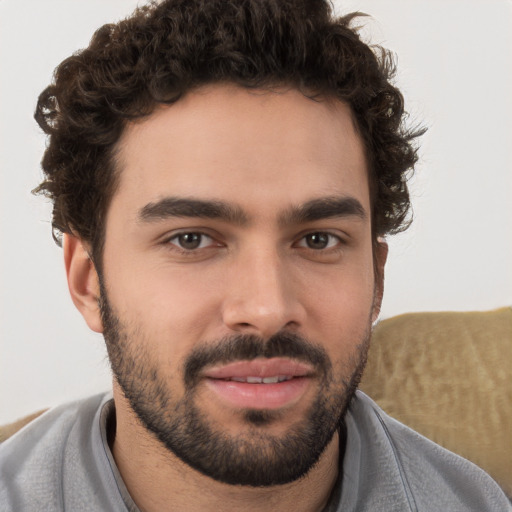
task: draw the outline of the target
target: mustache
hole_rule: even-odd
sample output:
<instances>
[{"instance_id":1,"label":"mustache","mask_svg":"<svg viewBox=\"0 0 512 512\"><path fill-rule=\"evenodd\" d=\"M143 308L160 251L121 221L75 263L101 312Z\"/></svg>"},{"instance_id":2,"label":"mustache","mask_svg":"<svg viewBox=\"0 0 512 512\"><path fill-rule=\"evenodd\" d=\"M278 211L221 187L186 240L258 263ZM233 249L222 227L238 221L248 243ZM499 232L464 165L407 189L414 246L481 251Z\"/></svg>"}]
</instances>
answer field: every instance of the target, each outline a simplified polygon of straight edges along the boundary
<instances>
[{"instance_id":1,"label":"mustache","mask_svg":"<svg viewBox=\"0 0 512 512\"><path fill-rule=\"evenodd\" d=\"M213 343L207 343L195 348L185 361L184 372L184 380L186 385L191 387L198 383L202 372L206 367L221 364L226 364L243 360L253 360L257 358L267 358L284 357L298 360L313 366L318 373L327 376L332 366L326 351L320 346L295 333L287 332L279 332L266 340L256 335L246 335L240 334L223 338Z\"/></svg>"}]
</instances>

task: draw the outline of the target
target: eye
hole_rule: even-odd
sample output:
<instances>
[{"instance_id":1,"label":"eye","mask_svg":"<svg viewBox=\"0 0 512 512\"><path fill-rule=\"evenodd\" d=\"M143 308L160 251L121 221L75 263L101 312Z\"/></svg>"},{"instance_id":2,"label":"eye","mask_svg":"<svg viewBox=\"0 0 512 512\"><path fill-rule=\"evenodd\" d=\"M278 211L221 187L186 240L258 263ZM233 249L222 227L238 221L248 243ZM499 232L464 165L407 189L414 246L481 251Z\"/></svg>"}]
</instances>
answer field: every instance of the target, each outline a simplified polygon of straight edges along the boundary
<instances>
[{"instance_id":1,"label":"eye","mask_svg":"<svg viewBox=\"0 0 512 512\"><path fill-rule=\"evenodd\" d=\"M314 232L306 235L299 241L298 246L301 247L306 247L309 249L318 250L322 250L329 249L335 247L341 243L340 238L336 236L329 233L323 232Z\"/></svg>"},{"instance_id":2,"label":"eye","mask_svg":"<svg viewBox=\"0 0 512 512\"><path fill-rule=\"evenodd\" d=\"M192 251L204 248L212 245L213 241L211 237L203 233L197 232L184 232L174 236L167 241L183 250Z\"/></svg>"}]
</instances>

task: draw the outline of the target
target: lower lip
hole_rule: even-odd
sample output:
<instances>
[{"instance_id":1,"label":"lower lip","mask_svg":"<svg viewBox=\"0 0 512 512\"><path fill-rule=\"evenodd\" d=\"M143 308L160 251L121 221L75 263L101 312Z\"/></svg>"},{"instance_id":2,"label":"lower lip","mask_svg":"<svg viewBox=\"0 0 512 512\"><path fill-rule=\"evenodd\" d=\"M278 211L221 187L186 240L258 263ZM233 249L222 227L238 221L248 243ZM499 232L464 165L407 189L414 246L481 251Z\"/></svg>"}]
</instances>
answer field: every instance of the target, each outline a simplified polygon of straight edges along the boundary
<instances>
[{"instance_id":1,"label":"lower lip","mask_svg":"<svg viewBox=\"0 0 512 512\"><path fill-rule=\"evenodd\" d=\"M256 409L276 409L291 405L300 399L305 392L309 382L309 378L305 377L298 377L290 380L272 384L256 384L208 378L206 381L207 385L224 401L237 408Z\"/></svg>"}]
</instances>

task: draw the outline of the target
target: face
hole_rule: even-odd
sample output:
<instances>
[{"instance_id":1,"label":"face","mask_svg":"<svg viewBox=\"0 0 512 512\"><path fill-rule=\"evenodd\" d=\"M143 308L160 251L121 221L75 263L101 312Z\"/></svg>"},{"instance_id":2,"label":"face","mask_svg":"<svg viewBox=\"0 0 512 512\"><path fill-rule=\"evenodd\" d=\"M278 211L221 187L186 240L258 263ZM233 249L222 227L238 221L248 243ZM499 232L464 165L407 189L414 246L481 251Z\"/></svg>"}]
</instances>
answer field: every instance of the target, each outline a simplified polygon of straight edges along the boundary
<instances>
[{"instance_id":1,"label":"face","mask_svg":"<svg viewBox=\"0 0 512 512\"><path fill-rule=\"evenodd\" d=\"M128 126L118 147L119 185L108 210L101 284L103 329L117 385L127 399L126 403L169 450L198 471L225 483L249 485L272 485L296 480L312 467L334 435L363 368L380 285L375 280L371 233L369 191L363 148L352 121L348 107L336 101L311 101L295 90L275 92L249 91L231 85L204 87L169 107L162 107L146 119Z\"/></svg>"}]
</instances>

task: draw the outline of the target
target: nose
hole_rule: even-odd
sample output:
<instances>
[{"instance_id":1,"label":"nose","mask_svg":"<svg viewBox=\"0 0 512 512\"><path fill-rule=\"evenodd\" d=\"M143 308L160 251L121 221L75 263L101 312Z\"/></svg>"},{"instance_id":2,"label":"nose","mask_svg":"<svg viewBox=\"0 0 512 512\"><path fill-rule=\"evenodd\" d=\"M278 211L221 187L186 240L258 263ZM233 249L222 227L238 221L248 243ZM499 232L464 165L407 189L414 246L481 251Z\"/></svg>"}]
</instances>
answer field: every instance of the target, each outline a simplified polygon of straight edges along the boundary
<instances>
[{"instance_id":1,"label":"nose","mask_svg":"<svg viewBox=\"0 0 512 512\"><path fill-rule=\"evenodd\" d=\"M228 284L222 312L224 324L231 330L239 333L259 335L264 338L268 338L283 329L296 329L304 323L306 313L297 293L299 287L291 267L291 263L279 255L277 250L267 249L261 249L245 255L241 255L232 262L227 278Z\"/></svg>"}]
</instances>

